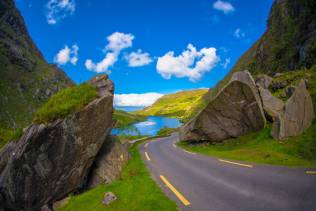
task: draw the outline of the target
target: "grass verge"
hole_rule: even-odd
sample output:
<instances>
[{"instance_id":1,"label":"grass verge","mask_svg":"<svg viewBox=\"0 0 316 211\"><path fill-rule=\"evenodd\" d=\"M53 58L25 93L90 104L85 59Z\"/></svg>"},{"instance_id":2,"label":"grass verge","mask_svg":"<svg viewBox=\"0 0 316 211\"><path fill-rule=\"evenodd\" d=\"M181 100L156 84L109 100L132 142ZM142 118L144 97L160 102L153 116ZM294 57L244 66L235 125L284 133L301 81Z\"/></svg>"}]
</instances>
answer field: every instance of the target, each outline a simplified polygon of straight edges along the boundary
<instances>
[{"instance_id":1,"label":"grass verge","mask_svg":"<svg viewBox=\"0 0 316 211\"><path fill-rule=\"evenodd\" d=\"M84 211L91 210L96 211L100 210L127 211L152 211L156 210L158 211L162 210L166 211L171 210L177 210L175 202L172 201L168 198L163 193L150 176L148 171L142 159L138 150L138 145L141 143L138 143L131 147L130 146L131 159L123 169L121 179L109 185L101 185L82 194L76 196L72 196L69 201L64 207L59 210L64 211ZM101 202L105 192L112 191L118 198L115 202L106 207Z\"/></svg>"},{"instance_id":2,"label":"grass verge","mask_svg":"<svg viewBox=\"0 0 316 211\"><path fill-rule=\"evenodd\" d=\"M259 132L246 135L235 139L231 139L219 144L202 143L198 144L193 142L179 142L178 146L190 151L203 154L223 158L251 162L276 165L295 166L316 167L316 123L314 122L312 126L303 134L299 136L290 138L281 143L273 139L270 135L270 125Z\"/></svg>"}]
</instances>

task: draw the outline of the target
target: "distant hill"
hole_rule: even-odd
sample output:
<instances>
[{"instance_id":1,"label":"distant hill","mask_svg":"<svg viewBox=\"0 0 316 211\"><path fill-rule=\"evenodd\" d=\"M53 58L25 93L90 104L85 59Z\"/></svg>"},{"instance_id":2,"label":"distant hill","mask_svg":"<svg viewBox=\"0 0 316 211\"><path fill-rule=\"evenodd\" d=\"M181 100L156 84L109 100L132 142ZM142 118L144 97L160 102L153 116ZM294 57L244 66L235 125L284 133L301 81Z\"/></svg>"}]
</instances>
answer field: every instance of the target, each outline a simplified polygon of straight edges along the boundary
<instances>
[{"instance_id":1,"label":"distant hill","mask_svg":"<svg viewBox=\"0 0 316 211\"><path fill-rule=\"evenodd\" d=\"M183 91L171 94L165 95L157 100L153 105L142 110L133 113L143 115L150 116L166 116L179 118L181 121L186 122L199 112L206 104L208 102L208 98L209 94L207 89L197 89L195 90Z\"/></svg>"},{"instance_id":2,"label":"distant hill","mask_svg":"<svg viewBox=\"0 0 316 211\"><path fill-rule=\"evenodd\" d=\"M114 110L113 117L113 118L115 122L115 126L116 128L123 127L127 126L136 122L146 121L145 120L147 119L143 116L142 116L134 114L120 110Z\"/></svg>"},{"instance_id":3,"label":"distant hill","mask_svg":"<svg viewBox=\"0 0 316 211\"><path fill-rule=\"evenodd\" d=\"M64 72L55 66L47 63L29 35L23 19L16 7L13 0L1 0L0 3L0 127L5 128L13 128L24 127L32 120L35 110L53 94L64 88L74 83L64 74Z\"/></svg>"},{"instance_id":4,"label":"distant hill","mask_svg":"<svg viewBox=\"0 0 316 211\"><path fill-rule=\"evenodd\" d=\"M252 74L263 73L271 75L275 73L306 68L308 69L316 64L316 0L276 0L273 5L267 22L267 30L259 40L241 57L233 68L233 72L248 69Z\"/></svg>"}]
</instances>

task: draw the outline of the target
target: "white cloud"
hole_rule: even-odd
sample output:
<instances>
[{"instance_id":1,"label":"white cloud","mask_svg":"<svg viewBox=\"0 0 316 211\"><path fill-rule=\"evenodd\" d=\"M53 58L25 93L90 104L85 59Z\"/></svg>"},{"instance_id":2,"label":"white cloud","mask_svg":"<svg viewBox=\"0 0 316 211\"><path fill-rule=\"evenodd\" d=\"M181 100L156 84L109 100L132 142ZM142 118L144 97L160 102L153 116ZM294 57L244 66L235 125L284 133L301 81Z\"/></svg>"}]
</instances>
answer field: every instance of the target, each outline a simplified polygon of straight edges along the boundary
<instances>
[{"instance_id":1,"label":"white cloud","mask_svg":"<svg viewBox=\"0 0 316 211\"><path fill-rule=\"evenodd\" d=\"M114 106L149 106L153 104L156 100L163 96L163 94L152 92L151 93L135 94L115 94L114 97Z\"/></svg>"},{"instance_id":2,"label":"white cloud","mask_svg":"<svg viewBox=\"0 0 316 211\"><path fill-rule=\"evenodd\" d=\"M48 24L55 24L60 20L64 18L69 14L73 14L75 11L75 6L76 8L75 1L76 0L49 0L46 6L47 10L46 17Z\"/></svg>"},{"instance_id":3,"label":"white cloud","mask_svg":"<svg viewBox=\"0 0 316 211\"><path fill-rule=\"evenodd\" d=\"M221 64L224 69L228 69L227 68L231 61L231 58L226 58L224 62Z\"/></svg>"},{"instance_id":4,"label":"white cloud","mask_svg":"<svg viewBox=\"0 0 316 211\"><path fill-rule=\"evenodd\" d=\"M143 52L139 49L137 52L133 52L127 55L126 56L125 58L128 62L128 66L131 67L138 67L147 65L151 63L152 61L151 57L150 57L149 53L141 53Z\"/></svg>"},{"instance_id":5,"label":"white cloud","mask_svg":"<svg viewBox=\"0 0 316 211\"><path fill-rule=\"evenodd\" d=\"M157 71L162 77L166 79L170 79L173 75L179 78L188 77L192 81L196 81L200 79L205 72L208 72L214 68L220 59L216 54L216 48L203 48L198 52L195 47L191 44L187 45L187 50L183 51L181 55L175 56L173 51L168 52L163 56L158 58L157 65L156 64Z\"/></svg>"},{"instance_id":6,"label":"white cloud","mask_svg":"<svg viewBox=\"0 0 316 211\"><path fill-rule=\"evenodd\" d=\"M217 0L217 1L213 3L213 8L220 11L224 12L224 14L227 14L233 12L235 9L231 3L219 0Z\"/></svg>"},{"instance_id":7,"label":"white cloud","mask_svg":"<svg viewBox=\"0 0 316 211\"><path fill-rule=\"evenodd\" d=\"M71 46L73 47L69 48L66 44L64 48L60 50L54 58L54 62L58 64L59 65L64 65L68 63L69 62L73 64L74 65L76 65L78 60L78 52L79 48L77 44Z\"/></svg>"},{"instance_id":8,"label":"white cloud","mask_svg":"<svg viewBox=\"0 0 316 211\"><path fill-rule=\"evenodd\" d=\"M126 34L119 32L114 32L114 33L107 37L108 42L109 42L105 49L105 51L109 51L118 52L122 50L123 49L127 48L132 47L132 42L134 38L135 37L131 34Z\"/></svg>"},{"instance_id":9,"label":"white cloud","mask_svg":"<svg viewBox=\"0 0 316 211\"><path fill-rule=\"evenodd\" d=\"M234 31L234 35L237 39L244 38L246 36L245 32L244 32L239 28L238 28Z\"/></svg>"},{"instance_id":10,"label":"white cloud","mask_svg":"<svg viewBox=\"0 0 316 211\"><path fill-rule=\"evenodd\" d=\"M104 50L105 56L100 62L96 63L94 63L91 59L87 59L85 63L86 68L91 71L93 71L99 73L106 72L104 73L109 73L112 71L108 69L113 66L116 62L117 61L121 51L126 48L132 47L132 42L134 38L135 37L131 34L126 34L118 32L114 32L114 33L107 37L108 43Z\"/></svg>"}]
</instances>

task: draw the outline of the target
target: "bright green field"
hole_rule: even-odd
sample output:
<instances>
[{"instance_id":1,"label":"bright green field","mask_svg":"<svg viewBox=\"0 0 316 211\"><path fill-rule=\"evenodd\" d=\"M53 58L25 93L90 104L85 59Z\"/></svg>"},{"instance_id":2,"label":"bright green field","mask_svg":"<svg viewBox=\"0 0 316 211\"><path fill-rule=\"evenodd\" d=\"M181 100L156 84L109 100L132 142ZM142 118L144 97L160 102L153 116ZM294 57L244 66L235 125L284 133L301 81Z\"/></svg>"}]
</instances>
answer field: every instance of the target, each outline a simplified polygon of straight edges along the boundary
<instances>
[{"instance_id":1,"label":"bright green field","mask_svg":"<svg viewBox=\"0 0 316 211\"><path fill-rule=\"evenodd\" d=\"M171 94L165 95L157 100L153 105L142 110L133 113L146 116L165 116L178 118L182 121L185 122L189 120L193 117L206 105L208 89L196 89L196 90L192 90L179 92Z\"/></svg>"},{"instance_id":2,"label":"bright green field","mask_svg":"<svg viewBox=\"0 0 316 211\"><path fill-rule=\"evenodd\" d=\"M69 202L60 211L88 211L92 210L95 211L102 210L125 211L160 211L177 210L175 202L174 202L167 198L153 180L152 180L146 167L142 160L138 150L138 145L136 144L129 149L132 157L123 169L121 179L109 185L101 185L80 195L72 196ZM107 207L106 207L101 203L105 192L111 191L119 198Z\"/></svg>"},{"instance_id":3,"label":"bright green field","mask_svg":"<svg viewBox=\"0 0 316 211\"><path fill-rule=\"evenodd\" d=\"M179 146L187 150L194 152L217 157L235 160L277 165L296 166L316 167L316 122L302 135L288 139L281 143L273 139L270 135L270 128L269 126L260 132L251 134L234 139L228 140L221 144L212 145L207 143L201 144L194 144L187 142L182 142L178 143Z\"/></svg>"}]
</instances>

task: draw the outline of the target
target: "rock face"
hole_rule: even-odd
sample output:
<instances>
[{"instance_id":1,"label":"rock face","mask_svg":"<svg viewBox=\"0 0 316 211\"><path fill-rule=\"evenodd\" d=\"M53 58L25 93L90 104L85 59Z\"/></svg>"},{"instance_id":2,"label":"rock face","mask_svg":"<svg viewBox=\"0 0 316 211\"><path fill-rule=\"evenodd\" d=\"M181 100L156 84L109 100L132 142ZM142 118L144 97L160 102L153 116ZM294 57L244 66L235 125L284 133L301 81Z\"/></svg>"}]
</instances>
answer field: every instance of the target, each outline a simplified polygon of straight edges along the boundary
<instances>
[{"instance_id":1,"label":"rock face","mask_svg":"<svg viewBox=\"0 0 316 211\"><path fill-rule=\"evenodd\" d=\"M196 141L205 140L213 142L219 142L226 139L240 136L252 132L261 130L265 124L265 118L262 109L258 93L251 75L247 72L240 72L234 74L231 80L215 98L215 99L208 104L206 108L191 121L184 125L180 130L180 140L189 140Z\"/></svg>"},{"instance_id":2,"label":"rock face","mask_svg":"<svg viewBox=\"0 0 316 211\"><path fill-rule=\"evenodd\" d=\"M113 137L109 137L104 143L99 152L95 160L94 164L92 168L91 176L88 182L88 188L94 187L100 184L106 184L118 179L123 166L129 159L128 146L127 144L121 144L118 140Z\"/></svg>"},{"instance_id":3,"label":"rock face","mask_svg":"<svg viewBox=\"0 0 316 211\"><path fill-rule=\"evenodd\" d=\"M306 88L305 82L306 81L302 80L295 90L291 98L287 101L283 110L277 117L272 127L271 135L276 139L281 139L279 140L285 139L289 137L298 135L300 134L311 125L314 115L313 105L311 97L308 92Z\"/></svg>"},{"instance_id":4,"label":"rock face","mask_svg":"<svg viewBox=\"0 0 316 211\"><path fill-rule=\"evenodd\" d=\"M36 210L46 204L51 204L55 201L64 197L69 193L73 191L81 185L96 156L111 130L112 125L113 99L113 89L108 89L101 92L100 97L92 101L80 111L63 119L56 120L45 125L43 124L39 125L33 124L29 126L24 134L16 144L16 146L9 148L11 156L3 162L5 165L0 173L0 207L13 210ZM113 83L103 76L103 83L110 85ZM10 146L7 145L3 150Z\"/></svg>"},{"instance_id":5,"label":"rock face","mask_svg":"<svg viewBox=\"0 0 316 211\"><path fill-rule=\"evenodd\" d=\"M284 102L281 100L273 96L269 90L261 87L258 87L261 98L263 106L263 108L268 119L273 120L277 117L282 110L284 106Z\"/></svg>"},{"instance_id":6,"label":"rock face","mask_svg":"<svg viewBox=\"0 0 316 211\"><path fill-rule=\"evenodd\" d=\"M255 83L256 81L257 86L261 87L265 89L268 89L270 85L273 80L273 78L271 78L271 77L264 74L260 75L259 75L256 80Z\"/></svg>"}]
</instances>

